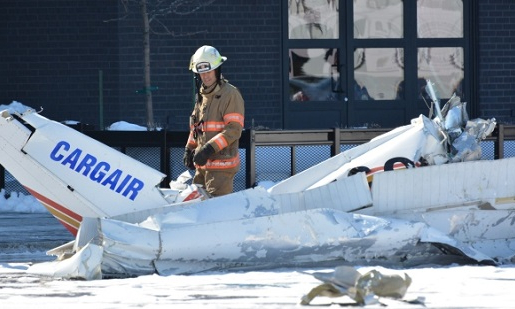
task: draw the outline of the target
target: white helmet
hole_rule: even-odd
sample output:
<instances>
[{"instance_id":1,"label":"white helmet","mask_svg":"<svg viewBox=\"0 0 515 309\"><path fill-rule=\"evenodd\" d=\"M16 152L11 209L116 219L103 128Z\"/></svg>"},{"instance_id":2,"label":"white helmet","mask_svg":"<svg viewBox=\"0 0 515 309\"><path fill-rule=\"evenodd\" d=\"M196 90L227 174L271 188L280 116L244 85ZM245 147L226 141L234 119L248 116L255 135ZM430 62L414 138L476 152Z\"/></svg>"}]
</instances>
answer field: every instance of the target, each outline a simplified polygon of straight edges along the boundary
<instances>
[{"instance_id":1,"label":"white helmet","mask_svg":"<svg viewBox=\"0 0 515 309\"><path fill-rule=\"evenodd\" d=\"M225 57L221 56L217 49L211 46L204 45L198 49L191 58L190 63L189 69L196 73L205 73L213 70L220 66L224 62L228 59Z\"/></svg>"}]
</instances>

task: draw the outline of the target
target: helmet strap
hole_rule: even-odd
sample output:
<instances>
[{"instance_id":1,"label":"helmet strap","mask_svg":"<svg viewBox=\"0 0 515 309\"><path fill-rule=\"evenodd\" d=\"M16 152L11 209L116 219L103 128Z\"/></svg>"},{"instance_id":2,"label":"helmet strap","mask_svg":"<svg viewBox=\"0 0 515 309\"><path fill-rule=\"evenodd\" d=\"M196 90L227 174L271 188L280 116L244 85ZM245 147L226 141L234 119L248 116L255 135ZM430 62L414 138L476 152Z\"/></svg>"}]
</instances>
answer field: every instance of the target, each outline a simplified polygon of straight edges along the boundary
<instances>
[{"instance_id":1,"label":"helmet strap","mask_svg":"<svg viewBox=\"0 0 515 309\"><path fill-rule=\"evenodd\" d=\"M202 83L202 81L200 77L200 74L196 73L194 73L195 88L196 99L196 103L200 103L201 101L201 96L200 92Z\"/></svg>"},{"instance_id":2,"label":"helmet strap","mask_svg":"<svg viewBox=\"0 0 515 309\"><path fill-rule=\"evenodd\" d=\"M217 81L217 82L220 86L222 82L222 75L221 75L222 73L221 66L220 66L215 69L215 73Z\"/></svg>"}]
</instances>

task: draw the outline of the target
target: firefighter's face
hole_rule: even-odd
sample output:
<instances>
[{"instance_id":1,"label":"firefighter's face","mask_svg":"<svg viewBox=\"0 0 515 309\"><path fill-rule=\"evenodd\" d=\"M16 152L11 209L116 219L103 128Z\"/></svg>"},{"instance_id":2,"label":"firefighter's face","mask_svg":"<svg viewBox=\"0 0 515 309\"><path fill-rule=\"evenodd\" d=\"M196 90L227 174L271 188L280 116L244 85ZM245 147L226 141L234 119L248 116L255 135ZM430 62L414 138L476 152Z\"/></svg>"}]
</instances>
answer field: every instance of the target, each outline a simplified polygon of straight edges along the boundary
<instances>
[{"instance_id":1,"label":"firefighter's face","mask_svg":"<svg viewBox=\"0 0 515 309\"><path fill-rule=\"evenodd\" d=\"M212 85L216 82L216 75L215 70L213 70L208 72L202 73L200 73L200 76L203 83L206 87L208 87Z\"/></svg>"}]
</instances>

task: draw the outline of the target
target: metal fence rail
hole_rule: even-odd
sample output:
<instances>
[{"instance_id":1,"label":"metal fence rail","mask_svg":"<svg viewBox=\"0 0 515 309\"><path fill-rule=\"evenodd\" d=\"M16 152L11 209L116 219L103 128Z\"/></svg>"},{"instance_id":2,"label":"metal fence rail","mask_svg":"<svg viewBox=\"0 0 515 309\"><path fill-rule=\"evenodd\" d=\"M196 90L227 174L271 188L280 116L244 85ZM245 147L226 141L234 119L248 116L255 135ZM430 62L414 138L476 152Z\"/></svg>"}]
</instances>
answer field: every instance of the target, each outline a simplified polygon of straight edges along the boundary
<instances>
[{"instance_id":1,"label":"metal fence rail","mask_svg":"<svg viewBox=\"0 0 515 309\"><path fill-rule=\"evenodd\" d=\"M345 150L366 142L377 136L390 131L390 129L342 129L337 128L324 130L294 130L266 131L244 130L240 139L240 156L243 162L235 180L235 191L255 186L260 181L266 180L279 181L286 178L327 159ZM168 186L169 181L178 177L185 169L182 163L182 156L185 144L188 137L188 132L164 131L82 131L87 135L158 170L167 175L161 184L162 188ZM508 126L500 124L488 138L482 143L482 147L487 150L486 158L497 159L515 155L515 126ZM0 166L0 188L4 188L8 192L26 192L23 188L4 168Z\"/></svg>"}]
</instances>

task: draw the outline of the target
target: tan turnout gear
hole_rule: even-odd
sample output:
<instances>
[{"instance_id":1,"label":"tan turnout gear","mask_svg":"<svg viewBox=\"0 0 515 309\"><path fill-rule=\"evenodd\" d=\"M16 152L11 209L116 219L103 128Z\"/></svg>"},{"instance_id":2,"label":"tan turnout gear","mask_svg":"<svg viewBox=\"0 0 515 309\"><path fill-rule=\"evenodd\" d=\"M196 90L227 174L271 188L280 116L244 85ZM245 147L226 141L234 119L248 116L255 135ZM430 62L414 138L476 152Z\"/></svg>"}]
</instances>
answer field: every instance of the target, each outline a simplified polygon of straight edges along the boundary
<instances>
[{"instance_id":1,"label":"tan turnout gear","mask_svg":"<svg viewBox=\"0 0 515 309\"><path fill-rule=\"evenodd\" d=\"M191 117L190 135L187 147L199 149L208 142L215 150L215 155L203 166L196 166L197 169L234 171L238 171L240 162L239 153L239 140L244 124L244 102L238 90L226 81L222 80L221 85L216 85L215 89L209 94L204 93L204 89L201 89L202 103L196 105Z\"/></svg>"},{"instance_id":2,"label":"tan turnout gear","mask_svg":"<svg viewBox=\"0 0 515 309\"><path fill-rule=\"evenodd\" d=\"M214 47L205 45L199 48L191 58L189 69L196 73L197 81L209 75L202 74L214 74L209 72L215 70L216 82L208 86L204 85L198 86L198 93L196 102L190 118L190 132L185 151L186 160L193 153L193 163L196 170L193 183L203 185L208 193L215 197L233 192L233 180L240 167L239 146L239 141L244 125L244 101L238 89L222 78L220 65L228 59L222 56ZM185 160L189 168L190 161Z\"/></svg>"},{"instance_id":3,"label":"tan turnout gear","mask_svg":"<svg viewBox=\"0 0 515 309\"><path fill-rule=\"evenodd\" d=\"M240 167L239 146L239 140L244 124L244 101L238 89L223 79L208 89L203 87L200 89L201 101L196 103L190 118L190 132L186 147L197 152L208 143L214 150L214 154L209 157L205 165L195 164L196 171L193 179L193 183L204 185L207 192L214 196L224 195L233 192L233 180Z\"/></svg>"}]
</instances>

